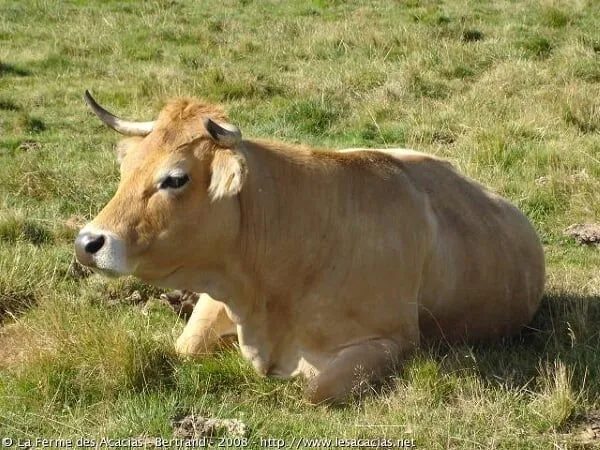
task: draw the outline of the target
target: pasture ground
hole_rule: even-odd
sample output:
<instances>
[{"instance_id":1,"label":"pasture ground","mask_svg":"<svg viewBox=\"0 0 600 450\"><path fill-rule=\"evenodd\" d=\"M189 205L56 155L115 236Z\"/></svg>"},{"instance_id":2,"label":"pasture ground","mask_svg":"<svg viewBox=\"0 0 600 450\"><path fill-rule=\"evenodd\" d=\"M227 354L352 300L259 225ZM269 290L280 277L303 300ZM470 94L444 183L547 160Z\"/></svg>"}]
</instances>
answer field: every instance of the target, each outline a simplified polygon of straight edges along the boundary
<instances>
[{"instance_id":1,"label":"pasture ground","mask_svg":"<svg viewBox=\"0 0 600 450\"><path fill-rule=\"evenodd\" d=\"M570 224L599 221L600 205L600 2L593 0L463 0L349 1L317 0L304 2L159 0L147 2L97 1L0 1L0 399L0 435L16 438L49 437L172 437L171 419L185 413L240 419L249 426L250 448L258 448L258 439L272 437L297 442L299 438L408 438L421 448L571 448L580 445L578 418L600 409L600 253L597 247L580 246L562 233ZM159 291L131 279L105 280L72 270L72 242L79 222L93 217L114 193L119 178L113 150L117 137L88 112L81 97L86 87L119 115L148 121L169 98L180 95L201 96L224 104L245 135L334 147L405 146L449 158L464 172L512 200L530 217L543 239L548 263L547 294L531 329L516 338L491 344L425 347L403 367L390 390L359 399L347 408L310 407L299 398L303 381L287 382L259 378L233 350L200 361L182 360L173 355L173 342L184 323L158 301Z\"/></svg>"}]
</instances>

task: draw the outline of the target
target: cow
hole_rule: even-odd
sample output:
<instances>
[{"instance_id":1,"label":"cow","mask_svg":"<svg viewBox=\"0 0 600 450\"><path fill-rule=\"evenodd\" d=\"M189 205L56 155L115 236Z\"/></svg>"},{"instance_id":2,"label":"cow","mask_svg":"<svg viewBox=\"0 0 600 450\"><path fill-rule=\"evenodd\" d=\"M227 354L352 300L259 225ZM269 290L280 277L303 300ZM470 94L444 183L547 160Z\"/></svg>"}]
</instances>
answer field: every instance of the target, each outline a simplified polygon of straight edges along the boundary
<instances>
[{"instance_id":1,"label":"cow","mask_svg":"<svg viewBox=\"0 0 600 450\"><path fill-rule=\"evenodd\" d=\"M511 203L455 170L449 162L431 155L404 149L351 149L336 151L263 140L243 139L240 129L232 124L221 107L199 99L181 98L170 101L153 122L133 122L117 117L98 104L86 90L85 98L94 113L107 125L127 137L116 146L121 176L115 195L89 224L83 226L74 243L78 262L108 276L133 275L156 286L202 293L175 347L181 355L209 354L220 337L236 334L241 352L259 374L286 378L301 375L308 379L305 396L312 403L346 401L362 386L388 378L421 342L440 339L450 342L492 339L516 333L529 323L539 306L543 291L545 274L544 252L537 233L527 218Z\"/></svg>"}]
</instances>

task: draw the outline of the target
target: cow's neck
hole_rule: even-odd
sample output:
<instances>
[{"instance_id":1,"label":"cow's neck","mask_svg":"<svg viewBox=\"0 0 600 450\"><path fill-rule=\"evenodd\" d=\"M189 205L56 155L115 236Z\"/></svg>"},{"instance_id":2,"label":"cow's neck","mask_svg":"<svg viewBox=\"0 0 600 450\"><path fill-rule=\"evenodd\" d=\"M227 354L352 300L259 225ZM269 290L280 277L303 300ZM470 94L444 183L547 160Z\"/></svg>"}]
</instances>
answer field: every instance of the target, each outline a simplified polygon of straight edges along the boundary
<instances>
[{"instance_id":1,"label":"cow's neck","mask_svg":"<svg viewBox=\"0 0 600 450\"><path fill-rule=\"evenodd\" d=\"M356 200L355 186L347 181L360 173L352 174L352 168L344 168L330 156L318 156L309 150L290 148L278 148L263 142L243 142L238 150L244 154L248 168L248 174L238 198L240 210L239 268L229 271L231 286L236 287L220 299L228 305L238 326L238 335L243 353L260 372L268 372L287 365L282 359L296 357L289 350L297 344L289 341L289 326L293 323L291 306L309 293L315 281L333 265L353 254L348 249L346 230L361 214L361 203Z\"/></svg>"},{"instance_id":2,"label":"cow's neck","mask_svg":"<svg viewBox=\"0 0 600 450\"><path fill-rule=\"evenodd\" d=\"M247 161L248 175L239 197L241 214L241 258L251 278L261 284L261 288L274 295L285 295L294 287L292 278L299 273L305 274L322 264L327 264L331 253L330 234L341 233L336 228L339 224L339 209L327 207L339 204L336 199L341 195L341 188L334 172L328 162L315 157L310 150L291 148L277 148L272 144L260 142L244 142L241 149ZM298 251L299 245L303 251Z\"/></svg>"},{"instance_id":3,"label":"cow's neck","mask_svg":"<svg viewBox=\"0 0 600 450\"><path fill-rule=\"evenodd\" d=\"M203 266L189 266L167 285L161 286L167 288L174 288L209 294L212 298L226 303L235 317L231 318L237 323L243 322L244 318L252 314L252 303L245 299L253 297L253 284L235 255L229 254L222 254L225 264Z\"/></svg>"}]
</instances>

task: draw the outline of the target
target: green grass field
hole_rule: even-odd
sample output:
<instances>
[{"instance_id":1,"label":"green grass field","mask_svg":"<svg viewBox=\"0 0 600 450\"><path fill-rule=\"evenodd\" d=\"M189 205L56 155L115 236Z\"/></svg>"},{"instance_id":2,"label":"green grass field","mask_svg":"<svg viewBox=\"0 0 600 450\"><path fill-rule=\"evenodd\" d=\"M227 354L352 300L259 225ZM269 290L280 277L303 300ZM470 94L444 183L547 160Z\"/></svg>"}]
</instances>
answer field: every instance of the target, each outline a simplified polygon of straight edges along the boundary
<instances>
[{"instance_id":1,"label":"green grass field","mask_svg":"<svg viewBox=\"0 0 600 450\"><path fill-rule=\"evenodd\" d=\"M593 0L539 0L271 1L104 1L0 0L0 437L24 438L137 437L172 437L171 419L185 413L242 420L249 428L250 448L260 448L259 438L279 438L296 447L299 438L411 438L419 448L572 448L582 445L579 418L600 408L600 253L598 247L581 247L562 233L572 223L599 221L600 209L600 2ZM520 337L491 344L425 347L402 368L393 387L341 408L313 407L301 401L302 380L286 382L260 378L234 350L196 361L178 359L172 346L184 323L157 299L161 292L132 279L106 280L72 270L73 241L78 225L93 217L113 195L119 178L113 148L119 137L88 112L81 97L87 87L119 116L151 121L168 99L179 95L203 97L223 104L245 135L333 147L409 147L448 158L462 171L512 200L534 223L543 240L547 258L547 291L541 310L530 329ZM137 290L144 301L134 301L130 295Z\"/></svg>"}]
</instances>

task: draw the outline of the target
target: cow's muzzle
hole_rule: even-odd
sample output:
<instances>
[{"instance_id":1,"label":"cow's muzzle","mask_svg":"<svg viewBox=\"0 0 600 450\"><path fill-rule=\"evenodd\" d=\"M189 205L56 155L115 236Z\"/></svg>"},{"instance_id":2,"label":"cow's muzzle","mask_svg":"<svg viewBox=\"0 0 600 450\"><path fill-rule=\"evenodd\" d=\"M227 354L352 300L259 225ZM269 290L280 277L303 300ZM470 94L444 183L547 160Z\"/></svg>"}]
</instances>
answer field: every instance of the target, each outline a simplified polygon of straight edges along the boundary
<instances>
[{"instance_id":1,"label":"cow's muzzle","mask_svg":"<svg viewBox=\"0 0 600 450\"><path fill-rule=\"evenodd\" d=\"M124 242L118 235L89 223L79 233L75 241L75 251L77 260L82 264L108 276L118 276L131 274L126 255L126 247Z\"/></svg>"},{"instance_id":2,"label":"cow's muzzle","mask_svg":"<svg viewBox=\"0 0 600 450\"><path fill-rule=\"evenodd\" d=\"M86 266L95 266L94 259L94 255L100 251L106 242L106 237L102 234L97 234L90 231L82 230L78 235L75 241L75 249L77 260L82 264Z\"/></svg>"}]
</instances>

